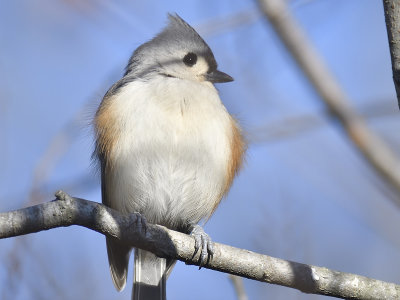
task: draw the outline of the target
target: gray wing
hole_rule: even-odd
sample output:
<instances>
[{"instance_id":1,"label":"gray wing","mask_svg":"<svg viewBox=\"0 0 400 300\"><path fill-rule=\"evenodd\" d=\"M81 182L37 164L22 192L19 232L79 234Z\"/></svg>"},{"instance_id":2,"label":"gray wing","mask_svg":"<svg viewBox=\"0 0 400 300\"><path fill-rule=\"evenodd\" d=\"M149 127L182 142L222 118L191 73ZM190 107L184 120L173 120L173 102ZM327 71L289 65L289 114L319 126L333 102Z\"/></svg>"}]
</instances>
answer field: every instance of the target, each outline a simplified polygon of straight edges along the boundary
<instances>
[{"instance_id":1,"label":"gray wing","mask_svg":"<svg viewBox=\"0 0 400 300\"><path fill-rule=\"evenodd\" d=\"M113 282L116 289L120 291L125 288L126 283L128 266L129 262L130 253L132 248L124 245L117 240L113 238L106 237L106 241L108 258L110 271ZM107 206L113 208L110 196L107 191L107 176L109 176L107 169L102 162L101 171L101 183L102 199L102 203Z\"/></svg>"}]
</instances>

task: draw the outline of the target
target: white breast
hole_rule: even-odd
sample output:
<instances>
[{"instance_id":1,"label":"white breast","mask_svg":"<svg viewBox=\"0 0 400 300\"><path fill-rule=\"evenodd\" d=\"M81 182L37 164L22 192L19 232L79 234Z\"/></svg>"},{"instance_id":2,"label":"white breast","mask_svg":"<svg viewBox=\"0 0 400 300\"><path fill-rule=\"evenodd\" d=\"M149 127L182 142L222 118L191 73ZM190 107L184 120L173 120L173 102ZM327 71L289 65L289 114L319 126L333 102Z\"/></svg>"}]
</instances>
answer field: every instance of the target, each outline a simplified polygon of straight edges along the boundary
<instances>
[{"instance_id":1,"label":"white breast","mask_svg":"<svg viewBox=\"0 0 400 300\"><path fill-rule=\"evenodd\" d=\"M226 182L228 158L230 154L231 125L229 115L220 100L217 92L212 84L163 77L149 82L134 81L121 89L113 104L118 119L119 137L113 150L114 164L111 188L111 193L116 197L112 201L114 208L124 212L140 212L150 221L173 228L188 222L198 222L202 219L209 217L216 202L219 201Z\"/></svg>"}]
</instances>

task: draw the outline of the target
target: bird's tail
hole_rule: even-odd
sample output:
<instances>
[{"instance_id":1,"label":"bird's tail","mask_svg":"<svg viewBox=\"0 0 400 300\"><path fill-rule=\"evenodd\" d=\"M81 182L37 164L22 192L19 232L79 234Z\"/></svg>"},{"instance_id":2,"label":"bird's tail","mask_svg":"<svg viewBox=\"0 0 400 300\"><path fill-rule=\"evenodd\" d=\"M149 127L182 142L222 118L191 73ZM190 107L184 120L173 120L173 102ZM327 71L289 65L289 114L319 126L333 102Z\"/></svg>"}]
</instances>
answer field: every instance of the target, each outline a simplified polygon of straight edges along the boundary
<instances>
[{"instance_id":1,"label":"bird's tail","mask_svg":"<svg viewBox=\"0 0 400 300\"><path fill-rule=\"evenodd\" d=\"M108 256L111 275L114 285L118 291L123 290L126 284L128 264L129 264L129 258L132 248L124 245L115 240L110 238L106 238L107 250Z\"/></svg>"},{"instance_id":2,"label":"bird's tail","mask_svg":"<svg viewBox=\"0 0 400 300\"><path fill-rule=\"evenodd\" d=\"M134 267L135 269L134 280L132 294L132 300L148 300L146 299L162 300L166 300L166 282L169 272L174 264L169 262L167 259L158 257L152 253L141 249L135 249Z\"/></svg>"}]
</instances>

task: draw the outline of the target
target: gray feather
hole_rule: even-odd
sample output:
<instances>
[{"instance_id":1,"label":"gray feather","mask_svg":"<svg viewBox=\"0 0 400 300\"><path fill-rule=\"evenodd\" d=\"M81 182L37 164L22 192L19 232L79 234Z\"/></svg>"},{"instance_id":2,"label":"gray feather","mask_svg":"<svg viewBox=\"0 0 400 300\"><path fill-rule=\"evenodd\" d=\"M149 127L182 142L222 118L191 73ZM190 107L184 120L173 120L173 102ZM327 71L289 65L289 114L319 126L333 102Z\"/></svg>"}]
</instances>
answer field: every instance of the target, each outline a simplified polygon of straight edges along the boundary
<instances>
[{"instance_id":1,"label":"gray feather","mask_svg":"<svg viewBox=\"0 0 400 300\"><path fill-rule=\"evenodd\" d=\"M124 245L120 243L116 240L110 238L106 238L107 251L110 271L111 275L115 288L119 291L123 290L126 284L127 276L127 272L129 263L129 259L132 248ZM108 174L107 169L105 166L105 162L104 159L101 163L102 170L101 175L102 201L106 206L112 207L112 203L110 198L108 197L106 179Z\"/></svg>"},{"instance_id":2,"label":"gray feather","mask_svg":"<svg viewBox=\"0 0 400 300\"><path fill-rule=\"evenodd\" d=\"M135 257L134 261L135 269L134 281L132 293L132 300L144 300L148 299L157 300L166 300L166 258L159 258L150 252L136 248L135 253Z\"/></svg>"},{"instance_id":3,"label":"gray feather","mask_svg":"<svg viewBox=\"0 0 400 300\"><path fill-rule=\"evenodd\" d=\"M132 248L123 245L109 238L106 238L107 250L108 257L111 276L114 284L115 288L119 291L123 290L126 284L129 259Z\"/></svg>"}]
</instances>

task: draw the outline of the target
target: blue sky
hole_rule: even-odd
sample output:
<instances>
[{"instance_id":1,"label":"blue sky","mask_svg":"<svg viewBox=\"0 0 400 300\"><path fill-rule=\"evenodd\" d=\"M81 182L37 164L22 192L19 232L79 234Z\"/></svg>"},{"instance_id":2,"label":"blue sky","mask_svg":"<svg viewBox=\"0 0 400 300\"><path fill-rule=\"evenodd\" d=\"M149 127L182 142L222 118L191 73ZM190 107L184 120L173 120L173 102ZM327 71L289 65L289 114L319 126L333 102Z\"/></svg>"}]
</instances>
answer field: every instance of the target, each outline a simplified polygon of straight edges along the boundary
<instances>
[{"instance_id":1,"label":"blue sky","mask_svg":"<svg viewBox=\"0 0 400 300\"><path fill-rule=\"evenodd\" d=\"M389 199L397 197L367 164L347 138L341 127L326 114L325 108L268 23L258 12L255 1L224 0L220 1L80 1L22 1L0 1L0 175L0 209L6 211L53 199L53 192L61 188L76 196L100 202L99 182L90 162L92 147L90 119L106 90L120 77L132 51L160 31L165 24L167 12L176 12L200 31L214 52L220 68L235 78L234 83L218 85L223 103L240 121L250 140L246 164L227 197L205 228L215 241L286 259L322 266L398 283L400 264L400 210ZM400 154L398 110L393 86L387 38L381 1L365 0L317 0L309 1L289 0L293 13L358 111L367 118L368 125ZM2 299L66 299L130 299L130 287L120 294L114 290L108 270L104 237L83 228L71 227L1 241L0 294ZM228 275L178 263L167 284L168 299L236 299ZM285 288L244 280L249 299L322 299ZM249 17L243 22L228 22L239 14Z\"/></svg>"}]
</instances>

